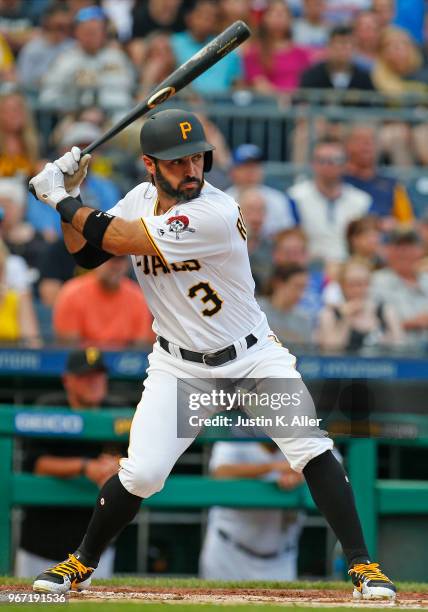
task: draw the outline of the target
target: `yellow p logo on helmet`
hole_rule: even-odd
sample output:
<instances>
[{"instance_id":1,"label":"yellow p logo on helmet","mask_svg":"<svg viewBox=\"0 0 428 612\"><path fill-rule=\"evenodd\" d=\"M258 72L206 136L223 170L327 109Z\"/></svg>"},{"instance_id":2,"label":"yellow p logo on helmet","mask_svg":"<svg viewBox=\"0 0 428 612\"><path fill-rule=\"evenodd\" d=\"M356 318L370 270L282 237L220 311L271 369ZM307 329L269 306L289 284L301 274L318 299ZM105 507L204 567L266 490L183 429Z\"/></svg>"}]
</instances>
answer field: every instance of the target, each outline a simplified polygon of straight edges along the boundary
<instances>
[{"instance_id":1,"label":"yellow p logo on helmet","mask_svg":"<svg viewBox=\"0 0 428 612\"><path fill-rule=\"evenodd\" d=\"M192 125L187 121L183 122L182 122L178 125L180 126L183 139L186 140L187 138L187 133L191 131L192 129Z\"/></svg>"},{"instance_id":2,"label":"yellow p logo on helmet","mask_svg":"<svg viewBox=\"0 0 428 612\"><path fill-rule=\"evenodd\" d=\"M100 355L100 351L96 348L92 347L88 347L85 352L86 352L86 357L88 365L92 365L99 359Z\"/></svg>"}]
</instances>

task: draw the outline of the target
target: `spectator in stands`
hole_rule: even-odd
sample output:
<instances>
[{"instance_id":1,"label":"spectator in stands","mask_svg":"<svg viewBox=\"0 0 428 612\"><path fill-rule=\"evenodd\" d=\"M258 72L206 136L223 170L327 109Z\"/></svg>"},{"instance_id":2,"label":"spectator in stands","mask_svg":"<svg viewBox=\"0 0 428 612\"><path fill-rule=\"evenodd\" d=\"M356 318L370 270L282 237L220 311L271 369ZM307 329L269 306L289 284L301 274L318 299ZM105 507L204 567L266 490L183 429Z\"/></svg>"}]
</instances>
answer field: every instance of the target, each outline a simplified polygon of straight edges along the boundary
<instances>
[{"instance_id":1,"label":"spectator in stands","mask_svg":"<svg viewBox=\"0 0 428 612\"><path fill-rule=\"evenodd\" d=\"M62 112L74 110L81 106L86 106L96 103L110 112L131 108L135 80L135 76L131 62L121 48L108 43L106 16L100 7L92 6L80 10L75 17L75 30L76 46L60 55L51 66L43 81L39 100L44 106Z\"/></svg>"},{"instance_id":2,"label":"spectator in stands","mask_svg":"<svg viewBox=\"0 0 428 612\"><path fill-rule=\"evenodd\" d=\"M419 221L418 226L418 231L422 241L423 247L423 257L420 268L421 271L428 272L428 213L426 212Z\"/></svg>"},{"instance_id":3,"label":"spectator in stands","mask_svg":"<svg viewBox=\"0 0 428 612\"><path fill-rule=\"evenodd\" d=\"M146 37L144 48L144 54L141 60L140 82L139 85L138 96L143 98L170 74L175 68L176 63L175 58L170 42L170 35L162 31L154 31Z\"/></svg>"},{"instance_id":4,"label":"spectator in stands","mask_svg":"<svg viewBox=\"0 0 428 612\"><path fill-rule=\"evenodd\" d=\"M95 270L66 282L58 293L54 306L53 319L54 329L58 339L63 342L92 343L104 346L124 347L144 343L149 344L153 342L154 336L151 328L152 318L141 292L135 282L126 277L129 268L128 257L114 257Z\"/></svg>"},{"instance_id":5,"label":"spectator in stands","mask_svg":"<svg viewBox=\"0 0 428 612\"><path fill-rule=\"evenodd\" d=\"M31 295L29 291L20 291L8 287L7 282L7 262L9 253L4 243L0 240L0 343L16 343L28 347L35 348L41 345L38 323L35 315Z\"/></svg>"},{"instance_id":6,"label":"spectator in stands","mask_svg":"<svg viewBox=\"0 0 428 612\"><path fill-rule=\"evenodd\" d=\"M356 124L350 128L346 142L347 158L347 172L345 178L347 182L368 193L373 200L369 212L380 217L384 227L393 224L394 220L400 222L411 222L413 218L413 212L411 203L405 187L397 179L380 174L377 169L378 149L375 128L367 124Z\"/></svg>"},{"instance_id":7,"label":"spectator in stands","mask_svg":"<svg viewBox=\"0 0 428 612\"><path fill-rule=\"evenodd\" d=\"M180 32L185 29L184 16L187 8L182 0L149 0L146 2L135 2L133 8L133 17L132 38L144 38L153 31Z\"/></svg>"},{"instance_id":8,"label":"spectator in stands","mask_svg":"<svg viewBox=\"0 0 428 612\"><path fill-rule=\"evenodd\" d=\"M48 246L41 262L40 273L40 281L38 287L40 298L43 305L50 310L54 305L58 294L63 284L79 274L83 273L83 269L77 266L72 255L68 251L62 237L57 239Z\"/></svg>"},{"instance_id":9,"label":"spectator in stands","mask_svg":"<svg viewBox=\"0 0 428 612\"><path fill-rule=\"evenodd\" d=\"M380 92L395 99L408 95L415 95L423 102L428 91L426 75L422 69L423 59L421 52L406 30L394 26L390 26L384 30L381 36L380 56L374 67L372 74L373 81ZM388 159L392 164L410 167L419 158L424 164L428 159L425 153L426 149L427 129L425 125L416 125L412 128L410 124L403 121L397 121L386 124L381 133L381 148L387 153Z\"/></svg>"},{"instance_id":10,"label":"spectator in stands","mask_svg":"<svg viewBox=\"0 0 428 612\"><path fill-rule=\"evenodd\" d=\"M211 0L196 0L193 6L186 15L186 31L173 34L171 38L171 42L177 65L181 65L210 41L217 32L219 15L217 4ZM191 86L194 91L202 95L229 93L233 87L242 80L242 70L240 58L236 51L233 51L195 80Z\"/></svg>"},{"instance_id":11,"label":"spectator in stands","mask_svg":"<svg viewBox=\"0 0 428 612\"><path fill-rule=\"evenodd\" d=\"M337 103L339 99L335 92L340 92L343 105L363 106L368 103L360 93L373 91L374 87L369 73L358 66L353 59L354 47L352 31L348 26L337 26L330 31L328 46L326 50L326 59L310 67L303 73L300 83L301 87L307 89L320 89L326 91L327 99ZM305 119L298 121L295 129L292 158L295 163L306 163L309 150L310 137L308 121ZM343 126L336 122L329 122L322 116L315 121L315 131L317 138L329 136L330 137L342 138ZM332 95L327 95L329 89Z\"/></svg>"},{"instance_id":12,"label":"spectator in stands","mask_svg":"<svg viewBox=\"0 0 428 612\"><path fill-rule=\"evenodd\" d=\"M364 70L371 72L378 57L380 48L380 41L381 31L379 21L376 13L372 10L362 11L356 16L354 23L353 30L355 49L353 58L357 66Z\"/></svg>"},{"instance_id":13,"label":"spectator in stands","mask_svg":"<svg viewBox=\"0 0 428 612\"><path fill-rule=\"evenodd\" d=\"M282 267L291 264L296 264L304 267L308 269L308 282L299 304L305 312L309 314L314 325L317 319L322 306L322 295L324 287L327 282L326 274L323 268L319 266L310 265L310 260L306 234L298 227L294 227L283 231L277 234L274 240L272 259L273 264L278 267Z\"/></svg>"},{"instance_id":14,"label":"spectator in stands","mask_svg":"<svg viewBox=\"0 0 428 612\"><path fill-rule=\"evenodd\" d=\"M303 0L303 13L302 17L296 19L293 24L293 39L295 44L305 47L316 49L324 48L328 41L328 30L324 15L326 5L325 0Z\"/></svg>"},{"instance_id":15,"label":"spectator in stands","mask_svg":"<svg viewBox=\"0 0 428 612\"><path fill-rule=\"evenodd\" d=\"M300 304L309 280L307 268L296 264L289 264L274 269L270 282L269 298L259 298L259 302L265 313L271 328L281 341L290 346L310 343L313 338L313 327L311 317Z\"/></svg>"},{"instance_id":16,"label":"spectator in stands","mask_svg":"<svg viewBox=\"0 0 428 612\"><path fill-rule=\"evenodd\" d=\"M27 189L23 182L13 178L0 178L0 204L3 214L0 226L0 234L10 252L23 258L29 267L33 272L33 279L38 279L42 259L47 247L47 243L43 235L39 232L29 223L24 220L27 198Z\"/></svg>"},{"instance_id":17,"label":"spectator in stands","mask_svg":"<svg viewBox=\"0 0 428 612\"><path fill-rule=\"evenodd\" d=\"M18 53L22 46L26 44L33 37L34 33L33 28L36 21L33 4L39 4L42 11L46 6L45 0L40 0L36 3L30 2L26 0L1 0L0 5L0 31L10 46L14 54Z\"/></svg>"},{"instance_id":18,"label":"spectator in stands","mask_svg":"<svg viewBox=\"0 0 428 612\"><path fill-rule=\"evenodd\" d=\"M223 580L295 580L297 576L298 543L303 525L304 515L300 512L271 509L245 510L241 509L216 507L209 510L207 530L200 559L201 576L206 579ZM303 484L303 477L292 469L274 444L259 442L218 442L214 444L209 467L211 474L216 478L251 478L276 482L279 488L290 491Z\"/></svg>"},{"instance_id":19,"label":"spectator in stands","mask_svg":"<svg viewBox=\"0 0 428 612\"><path fill-rule=\"evenodd\" d=\"M372 0L327 0L326 7L325 17L329 24L333 26L348 25L352 23L358 13L362 10L367 10L371 5Z\"/></svg>"},{"instance_id":20,"label":"spectator in stands","mask_svg":"<svg viewBox=\"0 0 428 612\"><path fill-rule=\"evenodd\" d=\"M396 0L372 0L372 10L376 13L379 23L380 31L392 24L395 14L395 4Z\"/></svg>"},{"instance_id":21,"label":"spectator in stands","mask_svg":"<svg viewBox=\"0 0 428 612\"><path fill-rule=\"evenodd\" d=\"M424 247L420 237L416 231L407 229L395 229L389 234L386 249L387 267L374 273L371 288L373 299L378 303L387 303L393 306L398 315L401 325L404 330L404 341L410 346L425 346L428 341L428 273L419 271L424 253Z\"/></svg>"},{"instance_id":22,"label":"spectator in stands","mask_svg":"<svg viewBox=\"0 0 428 612\"><path fill-rule=\"evenodd\" d=\"M14 56L10 47L5 37L0 33L0 78L1 82L15 81L16 77L15 72L15 65Z\"/></svg>"},{"instance_id":23,"label":"spectator in stands","mask_svg":"<svg viewBox=\"0 0 428 612\"><path fill-rule=\"evenodd\" d=\"M406 30L410 35L413 40L418 46L422 46L424 42L425 23L426 11L426 4L425 0L395 0L395 9L394 24Z\"/></svg>"},{"instance_id":24,"label":"spectator in stands","mask_svg":"<svg viewBox=\"0 0 428 612\"><path fill-rule=\"evenodd\" d=\"M272 273L272 241L264 236L262 231L265 220L267 207L265 198L259 188L255 187L251 187L239 193L239 204L245 225L241 225L239 229L244 239L247 238L247 243L252 273L256 284L256 292L261 293L265 287Z\"/></svg>"},{"instance_id":25,"label":"spectator in stands","mask_svg":"<svg viewBox=\"0 0 428 612\"><path fill-rule=\"evenodd\" d=\"M134 1L117 2L116 0L101 0L101 4L102 8L106 14L111 30L114 32L121 44L127 46L132 36ZM91 5L95 3L92 1Z\"/></svg>"},{"instance_id":26,"label":"spectator in stands","mask_svg":"<svg viewBox=\"0 0 428 612\"><path fill-rule=\"evenodd\" d=\"M286 4L281 0L269 0L267 7L262 16L259 28L258 40L252 42L244 49L244 70L246 83L259 93L269 95L277 93L294 91L298 86L302 72L309 66L310 62L309 54L305 49L294 44L292 37L292 15Z\"/></svg>"},{"instance_id":27,"label":"spectator in stands","mask_svg":"<svg viewBox=\"0 0 428 612\"><path fill-rule=\"evenodd\" d=\"M348 247L348 251L354 260L358 260L363 262L371 269L377 269L383 266L383 260L381 256L381 233L379 229L379 222L377 218L372 215L368 215L350 222L346 231L346 238Z\"/></svg>"},{"instance_id":28,"label":"spectator in stands","mask_svg":"<svg viewBox=\"0 0 428 612\"><path fill-rule=\"evenodd\" d=\"M120 193L117 187L111 180L96 175L90 169L81 188L81 195L84 202L92 207L105 211L113 207L120 198ZM57 236L61 235L61 220L56 211L40 202L30 193L29 196L27 220L50 240ZM60 144L59 157L73 146L78 146L82 149L101 135L103 131L90 121L81 121L70 125L62 137ZM97 153L92 156L96 157Z\"/></svg>"},{"instance_id":29,"label":"spectator in stands","mask_svg":"<svg viewBox=\"0 0 428 612\"><path fill-rule=\"evenodd\" d=\"M371 78L368 72L357 66L353 59L354 48L352 31L349 27L341 26L337 26L330 33L328 46L326 50L327 55L326 60L319 63L309 68L303 73L300 84L301 87L306 88L346 90L359 90L372 91L374 88Z\"/></svg>"},{"instance_id":30,"label":"spectator in stands","mask_svg":"<svg viewBox=\"0 0 428 612\"><path fill-rule=\"evenodd\" d=\"M320 315L320 324L318 334L320 347L327 350L357 350L370 346L394 345L399 343L402 337L399 320L389 302L380 301L376 303L370 298L369 293L371 272L369 267L360 260L351 259L343 265L339 277L339 281L343 299L339 304L326 306Z\"/></svg>"},{"instance_id":31,"label":"spectator in stands","mask_svg":"<svg viewBox=\"0 0 428 612\"><path fill-rule=\"evenodd\" d=\"M19 81L24 89L33 88L37 88L44 76L61 53L71 48L74 44L71 38L71 25L72 27L71 15L67 7L60 5L51 5L46 11L43 16L42 23L42 27L39 34L30 40L21 50L18 57L17 68Z\"/></svg>"},{"instance_id":32,"label":"spectator in stands","mask_svg":"<svg viewBox=\"0 0 428 612\"><path fill-rule=\"evenodd\" d=\"M0 96L0 177L19 175L29 178L36 170L36 164L39 156L38 137L33 123L33 119L24 96L16 90Z\"/></svg>"},{"instance_id":33,"label":"spectator in stands","mask_svg":"<svg viewBox=\"0 0 428 612\"><path fill-rule=\"evenodd\" d=\"M236 200L239 200L241 190L251 187L255 187L259 188L265 198L267 206L266 213L266 218L263 230L263 234L267 236L271 236L282 230L295 225L295 219L293 213L293 207L286 195L278 190L263 184L263 168L262 161L263 155L261 150L258 146L251 144L242 144L233 151L232 156L233 162L230 174L232 182L232 186L225 192Z\"/></svg>"},{"instance_id":34,"label":"spectator in stands","mask_svg":"<svg viewBox=\"0 0 428 612\"><path fill-rule=\"evenodd\" d=\"M67 551L74 549L80 537L81 530L90 520L92 509L84 507L77 507L72 510L63 506L27 507L22 523L20 543L16 558L15 574L20 577L32 577L44 567L55 565ZM23 442L24 457L23 464L24 470L39 475L68 479L84 476L99 487L119 469L120 446L103 442L45 439L28 439ZM72 410L96 410L101 407L116 407L124 404L107 394L108 383L107 370L102 355L96 347L89 347L85 350L78 350L70 353L67 360L66 369L62 377L64 391L47 394L37 399L35 403L37 407L67 406ZM106 578L112 576L114 561L114 549L111 545L103 554L97 569L97 576ZM44 529L48 529L50 537L46 538Z\"/></svg>"},{"instance_id":35,"label":"spectator in stands","mask_svg":"<svg viewBox=\"0 0 428 612\"><path fill-rule=\"evenodd\" d=\"M207 180L218 188L224 190L230 185L229 174L232 158L231 153L225 138L221 131L213 121L209 120L207 116L198 111L197 116L202 124L207 139L215 148L216 153L213 159L212 169L207 174Z\"/></svg>"},{"instance_id":36,"label":"spectator in stands","mask_svg":"<svg viewBox=\"0 0 428 612\"><path fill-rule=\"evenodd\" d=\"M373 81L377 89L382 93L389 95L402 95L408 93L426 93L428 89L427 85L414 79L413 76L422 65L422 56L417 46L412 40L409 34L405 30L391 25L382 32L380 43L380 53L379 58L374 67L372 73Z\"/></svg>"},{"instance_id":37,"label":"spectator in stands","mask_svg":"<svg viewBox=\"0 0 428 612\"><path fill-rule=\"evenodd\" d=\"M350 221L361 217L367 213L371 205L371 197L366 193L345 182L343 178L346 160L344 146L340 141L328 139L318 141L314 148L312 158L313 178L296 184L288 192L295 203L298 220L308 239L308 244L311 260L320 260L324 262L334 262L343 261L347 256L346 243L346 229Z\"/></svg>"},{"instance_id":38,"label":"spectator in stands","mask_svg":"<svg viewBox=\"0 0 428 612\"><path fill-rule=\"evenodd\" d=\"M219 20L219 30L222 31L234 22L238 20L242 20L249 25L253 27L252 0L219 0L220 17Z\"/></svg>"}]
</instances>

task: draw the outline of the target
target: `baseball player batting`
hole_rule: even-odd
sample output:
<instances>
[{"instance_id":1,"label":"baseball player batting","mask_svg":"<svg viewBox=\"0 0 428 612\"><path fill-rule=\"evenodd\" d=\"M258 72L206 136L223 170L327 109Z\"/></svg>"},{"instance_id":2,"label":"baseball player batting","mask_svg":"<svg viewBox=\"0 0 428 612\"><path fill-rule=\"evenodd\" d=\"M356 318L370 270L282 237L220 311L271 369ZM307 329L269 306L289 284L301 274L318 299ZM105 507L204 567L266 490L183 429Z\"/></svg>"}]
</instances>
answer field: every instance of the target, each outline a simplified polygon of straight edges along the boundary
<instances>
[{"instance_id":1,"label":"baseball player batting","mask_svg":"<svg viewBox=\"0 0 428 612\"><path fill-rule=\"evenodd\" d=\"M90 158L75 147L54 163L50 163L30 181L39 199L57 210L61 216L65 244L78 264L86 268L96 267L114 255L130 254L136 275L152 312L157 340L150 355L144 391L132 422L128 454L120 463L120 470L101 489L88 528L78 549L63 562L47 570L35 579L34 591L57 593L88 587L101 554L112 540L137 514L142 500L161 490L176 461L194 439L177 436L177 380L184 378L205 379L210 378L241 379L246 378L299 379L294 356L276 341L254 296L254 285L247 251L245 226L236 201L204 180L204 174L211 168L214 147L208 143L199 119L190 112L170 109L153 114L144 124L141 131L142 156L151 180L136 186L107 213L90 208L80 201L79 186L84 179ZM294 470L303 473L314 500L341 543L347 560L356 598L394 600L396 588L369 557L350 484L343 469L332 453L333 441L322 434L310 437L272 437Z\"/></svg>"}]
</instances>

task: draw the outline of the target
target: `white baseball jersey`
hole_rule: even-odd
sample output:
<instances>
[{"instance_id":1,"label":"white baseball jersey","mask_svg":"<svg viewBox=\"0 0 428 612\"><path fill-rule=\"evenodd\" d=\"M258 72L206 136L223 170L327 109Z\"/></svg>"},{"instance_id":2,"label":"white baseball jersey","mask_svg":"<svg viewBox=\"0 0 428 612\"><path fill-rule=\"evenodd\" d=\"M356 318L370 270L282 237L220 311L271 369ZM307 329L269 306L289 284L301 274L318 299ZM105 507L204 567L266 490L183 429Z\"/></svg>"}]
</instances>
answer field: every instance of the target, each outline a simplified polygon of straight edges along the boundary
<instances>
[{"instance_id":1,"label":"white baseball jersey","mask_svg":"<svg viewBox=\"0 0 428 612\"><path fill-rule=\"evenodd\" d=\"M216 351L249 334L265 317L254 298L254 285L248 256L245 225L236 202L220 190L205 182L199 197L187 202L175 205L164 214L157 214L157 189L146 181L134 188L108 212L129 221L141 218L149 239L158 255L151 256L132 256L133 267L154 318L153 328L155 333L184 348L199 351Z\"/></svg>"}]
</instances>

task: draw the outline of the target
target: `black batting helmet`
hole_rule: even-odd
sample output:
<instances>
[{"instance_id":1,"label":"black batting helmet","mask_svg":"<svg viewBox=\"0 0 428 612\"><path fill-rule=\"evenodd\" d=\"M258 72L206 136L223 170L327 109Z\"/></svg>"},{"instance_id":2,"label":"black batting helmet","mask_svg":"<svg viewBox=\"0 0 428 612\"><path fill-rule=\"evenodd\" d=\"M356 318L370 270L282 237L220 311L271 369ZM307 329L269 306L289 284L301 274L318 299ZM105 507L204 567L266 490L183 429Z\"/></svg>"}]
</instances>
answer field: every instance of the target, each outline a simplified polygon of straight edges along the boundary
<instances>
[{"instance_id":1,"label":"black batting helmet","mask_svg":"<svg viewBox=\"0 0 428 612\"><path fill-rule=\"evenodd\" d=\"M208 143L201 123L194 113L176 109L167 109L153 115L144 122L140 134L140 141L143 154L162 160L171 160L202 152L204 153L204 171L208 173L212 166L214 146Z\"/></svg>"}]
</instances>

